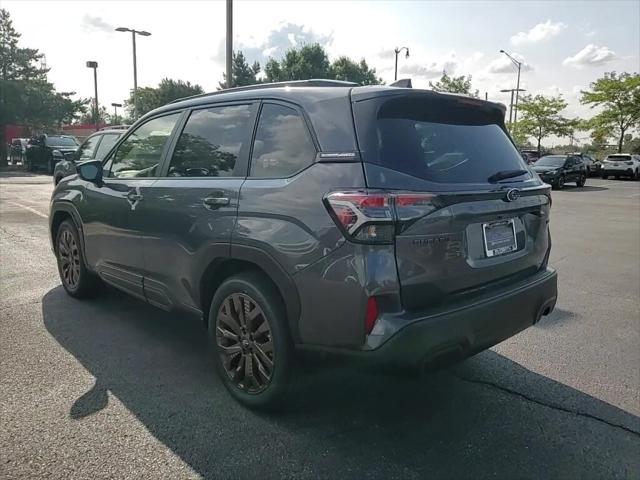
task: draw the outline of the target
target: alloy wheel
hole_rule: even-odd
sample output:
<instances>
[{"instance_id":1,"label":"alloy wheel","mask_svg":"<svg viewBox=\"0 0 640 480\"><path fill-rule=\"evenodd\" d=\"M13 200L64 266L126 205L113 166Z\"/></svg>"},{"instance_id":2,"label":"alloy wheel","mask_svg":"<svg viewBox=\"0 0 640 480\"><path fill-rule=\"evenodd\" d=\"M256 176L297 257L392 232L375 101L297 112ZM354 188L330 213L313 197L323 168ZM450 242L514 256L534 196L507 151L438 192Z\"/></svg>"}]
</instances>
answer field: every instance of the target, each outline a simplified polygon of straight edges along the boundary
<instances>
[{"instance_id":1,"label":"alloy wheel","mask_svg":"<svg viewBox=\"0 0 640 480\"><path fill-rule=\"evenodd\" d=\"M257 303L246 294L234 293L225 298L218 311L216 322L216 339L222 365L228 377L237 388L250 394L258 394L265 390L270 384L274 370L275 355L271 327L263 311Z\"/></svg>"},{"instance_id":2,"label":"alloy wheel","mask_svg":"<svg viewBox=\"0 0 640 480\"><path fill-rule=\"evenodd\" d=\"M78 246L74 237L69 230L64 230L60 237L58 245L58 253L62 278L66 286L74 291L77 288L80 280L80 254Z\"/></svg>"}]
</instances>

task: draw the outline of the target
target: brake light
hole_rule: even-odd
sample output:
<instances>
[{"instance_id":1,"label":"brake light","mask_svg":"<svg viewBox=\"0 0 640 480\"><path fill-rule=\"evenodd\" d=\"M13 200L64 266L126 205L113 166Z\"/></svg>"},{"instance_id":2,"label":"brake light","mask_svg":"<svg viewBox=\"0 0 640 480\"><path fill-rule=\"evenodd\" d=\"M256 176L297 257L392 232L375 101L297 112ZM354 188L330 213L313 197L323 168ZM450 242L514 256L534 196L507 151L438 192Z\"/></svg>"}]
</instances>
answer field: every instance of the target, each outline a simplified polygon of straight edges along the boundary
<instances>
[{"instance_id":1,"label":"brake light","mask_svg":"<svg viewBox=\"0 0 640 480\"><path fill-rule=\"evenodd\" d=\"M365 320L365 327L367 335L372 331L378 316L379 311L378 309L377 302L375 297L369 297L367 302Z\"/></svg>"},{"instance_id":2,"label":"brake light","mask_svg":"<svg viewBox=\"0 0 640 480\"><path fill-rule=\"evenodd\" d=\"M365 191L351 192L335 192L328 194L325 198L325 204L336 222L350 240L362 243L392 243L397 229L402 229L412 221L429 213L435 209L433 202L435 196L427 193L405 193L370 191Z\"/></svg>"}]
</instances>

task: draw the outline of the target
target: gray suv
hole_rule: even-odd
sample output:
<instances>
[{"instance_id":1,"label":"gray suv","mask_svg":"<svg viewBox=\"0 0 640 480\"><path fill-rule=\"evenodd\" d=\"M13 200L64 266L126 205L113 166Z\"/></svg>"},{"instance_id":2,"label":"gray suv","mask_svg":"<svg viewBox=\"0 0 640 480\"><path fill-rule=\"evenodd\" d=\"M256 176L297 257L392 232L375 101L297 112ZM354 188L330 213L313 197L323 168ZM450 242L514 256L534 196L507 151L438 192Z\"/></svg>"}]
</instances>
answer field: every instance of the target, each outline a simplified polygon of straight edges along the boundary
<instances>
[{"instance_id":1,"label":"gray suv","mask_svg":"<svg viewBox=\"0 0 640 480\"><path fill-rule=\"evenodd\" d=\"M77 164L78 175L67 178L54 189L51 203L50 234L63 286L72 297L85 297L97 291L101 280L162 309L186 311L201 317L210 337L215 367L231 395L249 407L272 407L286 398L301 350L325 351L357 358L374 365L416 369L438 366L478 353L532 325L554 308L557 293L556 272L547 266L551 245L549 230L550 189L523 161L504 127L504 106L471 98L408 88L359 86L345 82L312 80L237 88L180 100L147 114L121 136L105 158Z\"/></svg>"}]
</instances>

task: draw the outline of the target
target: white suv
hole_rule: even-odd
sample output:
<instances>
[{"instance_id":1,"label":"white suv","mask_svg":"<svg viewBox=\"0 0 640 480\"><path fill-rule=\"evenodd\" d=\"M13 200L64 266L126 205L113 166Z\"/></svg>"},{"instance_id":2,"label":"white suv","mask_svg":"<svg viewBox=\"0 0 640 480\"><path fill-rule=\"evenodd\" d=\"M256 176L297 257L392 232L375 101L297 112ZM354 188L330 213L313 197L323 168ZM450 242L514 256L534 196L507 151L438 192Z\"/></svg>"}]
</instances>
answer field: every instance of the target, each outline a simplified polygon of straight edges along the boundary
<instances>
[{"instance_id":1,"label":"white suv","mask_svg":"<svg viewBox=\"0 0 640 480\"><path fill-rule=\"evenodd\" d=\"M613 154L607 156L602 163L601 171L603 180L612 175L616 178L623 176L628 176L635 180L640 179L640 155L622 154Z\"/></svg>"}]
</instances>

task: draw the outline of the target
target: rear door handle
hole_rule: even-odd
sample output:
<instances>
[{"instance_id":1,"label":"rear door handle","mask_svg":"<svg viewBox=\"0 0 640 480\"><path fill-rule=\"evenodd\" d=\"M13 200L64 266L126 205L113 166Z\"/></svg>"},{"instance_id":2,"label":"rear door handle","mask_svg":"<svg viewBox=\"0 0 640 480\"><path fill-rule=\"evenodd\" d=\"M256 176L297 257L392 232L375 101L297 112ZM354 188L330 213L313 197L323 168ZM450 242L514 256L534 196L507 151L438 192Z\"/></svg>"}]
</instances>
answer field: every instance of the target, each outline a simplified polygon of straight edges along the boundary
<instances>
[{"instance_id":1,"label":"rear door handle","mask_svg":"<svg viewBox=\"0 0 640 480\"><path fill-rule=\"evenodd\" d=\"M218 208L224 206L228 206L230 203L230 199L226 197L207 197L203 199L203 204L208 208Z\"/></svg>"}]
</instances>

